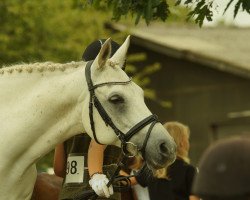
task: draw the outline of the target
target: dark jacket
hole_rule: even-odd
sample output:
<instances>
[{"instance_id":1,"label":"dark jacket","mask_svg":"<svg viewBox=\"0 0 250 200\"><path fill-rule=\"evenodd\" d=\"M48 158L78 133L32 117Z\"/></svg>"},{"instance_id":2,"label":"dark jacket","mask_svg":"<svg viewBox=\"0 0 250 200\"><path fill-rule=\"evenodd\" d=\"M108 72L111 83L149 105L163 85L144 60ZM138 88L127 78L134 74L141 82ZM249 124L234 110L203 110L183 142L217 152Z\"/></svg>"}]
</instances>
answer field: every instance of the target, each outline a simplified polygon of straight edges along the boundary
<instances>
[{"instance_id":1,"label":"dark jacket","mask_svg":"<svg viewBox=\"0 0 250 200\"><path fill-rule=\"evenodd\" d=\"M81 182L72 183L72 182L67 183L67 175L64 178L63 184L59 199L62 200L71 199L79 193L80 193L84 190L88 190L91 189L89 182L90 179L88 169L87 170L88 165L87 160L88 150L91 139L87 134L80 134L71 138L64 143L64 147L66 154L67 159L67 163L64 164L67 166L67 174L73 173L74 174L78 174L77 168L79 164L75 162L76 161L68 158L71 156L84 156L84 171L83 176ZM120 156L121 151L119 147L108 145L104 152L103 171L108 177L112 175L116 168L116 164ZM114 194L110 199L116 200L120 199L119 194ZM97 199L103 199L102 197Z\"/></svg>"},{"instance_id":2,"label":"dark jacket","mask_svg":"<svg viewBox=\"0 0 250 200\"><path fill-rule=\"evenodd\" d=\"M168 175L169 179L157 178L153 177L152 171L146 167L140 172L137 174L136 178L139 184L145 187L148 186L149 194L151 200L188 200L190 195L191 195L191 190L193 179L196 173L196 168L180 159L176 159L176 160L168 169Z\"/></svg>"}]
</instances>

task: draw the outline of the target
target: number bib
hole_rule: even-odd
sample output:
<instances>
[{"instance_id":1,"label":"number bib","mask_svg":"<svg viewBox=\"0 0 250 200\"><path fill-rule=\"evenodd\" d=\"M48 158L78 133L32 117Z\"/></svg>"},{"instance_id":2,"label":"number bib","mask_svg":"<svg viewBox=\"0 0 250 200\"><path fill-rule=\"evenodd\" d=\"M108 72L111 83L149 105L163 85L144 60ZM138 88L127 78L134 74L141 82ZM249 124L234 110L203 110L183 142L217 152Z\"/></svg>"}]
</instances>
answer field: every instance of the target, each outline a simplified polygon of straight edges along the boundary
<instances>
[{"instance_id":1,"label":"number bib","mask_svg":"<svg viewBox=\"0 0 250 200\"><path fill-rule=\"evenodd\" d=\"M67 165L66 174L65 183L83 183L84 175L84 157L81 153L81 155L77 154L69 154L67 160Z\"/></svg>"}]
</instances>

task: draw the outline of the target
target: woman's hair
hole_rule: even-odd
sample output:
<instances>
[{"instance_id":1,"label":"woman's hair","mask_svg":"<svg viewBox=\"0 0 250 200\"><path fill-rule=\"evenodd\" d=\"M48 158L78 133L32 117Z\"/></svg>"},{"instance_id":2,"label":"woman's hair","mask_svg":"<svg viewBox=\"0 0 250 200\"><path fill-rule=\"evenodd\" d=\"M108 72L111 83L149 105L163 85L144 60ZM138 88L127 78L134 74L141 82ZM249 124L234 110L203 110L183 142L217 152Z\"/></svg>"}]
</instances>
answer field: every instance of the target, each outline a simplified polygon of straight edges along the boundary
<instances>
[{"instance_id":1,"label":"woman's hair","mask_svg":"<svg viewBox=\"0 0 250 200\"><path fill-rule=\"evenodd\" d=\"M189 127L179 122L174 121L172 122L166 122L164 125L164 126L170 135L171 135L175 142L177 147L177 158L179 158L183 160L188 163L190 162L188 155L188 149L182 145L184 140L186 140L189 138L190 132ZM155 177L160 178L168 178L167 175L167 168L161 168L163 169L156 170L155 174L154 172Z\"/></svg>"},{"instance_id":2,"label":"woman's hair","mask_svg":"<svg viewBox=\"0 0 250 200\"><path fill-rule=\"evenodd\" d=\"M190 162L188 155L188 150L184 145L183 147L183 142L189 142L184 140L188 140L190 134L190 130L189 127L179 122L175 121L172 122L166 122L164 125L164 126L174 140L176 144L177 153L177 157L182 159L183 160L188 163Z\"/></svg>"}]
</instances>

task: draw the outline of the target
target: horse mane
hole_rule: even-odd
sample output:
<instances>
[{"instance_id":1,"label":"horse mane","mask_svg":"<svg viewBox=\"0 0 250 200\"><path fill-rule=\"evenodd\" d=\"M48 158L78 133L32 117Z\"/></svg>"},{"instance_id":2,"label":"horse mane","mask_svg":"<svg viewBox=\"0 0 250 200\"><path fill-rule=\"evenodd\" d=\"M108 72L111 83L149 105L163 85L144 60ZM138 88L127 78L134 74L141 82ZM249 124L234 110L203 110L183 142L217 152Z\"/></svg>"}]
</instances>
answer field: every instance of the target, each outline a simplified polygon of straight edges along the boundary
<instances>
[{"instance_id":1,"label":"horse mane","mask_svg":"<svg viewBox=\"0 0 250 200\"><path fill-rule=\"evenodd\" d=\"M40 62L28 64L24 63L19 64L11 66L4 66L1 68L0 69L0 75L5 73L9 73L10 74L14 72L19 72L17 73L26 72L30 73L35 72L41 72L39 73L46 71L53 71L57 70L64 71L69 68L78 68L81 64L82 66L83 62L77 62L71 61L73 62L65 63L65 64L49 62Z\"/></svg>"}]
</instances>

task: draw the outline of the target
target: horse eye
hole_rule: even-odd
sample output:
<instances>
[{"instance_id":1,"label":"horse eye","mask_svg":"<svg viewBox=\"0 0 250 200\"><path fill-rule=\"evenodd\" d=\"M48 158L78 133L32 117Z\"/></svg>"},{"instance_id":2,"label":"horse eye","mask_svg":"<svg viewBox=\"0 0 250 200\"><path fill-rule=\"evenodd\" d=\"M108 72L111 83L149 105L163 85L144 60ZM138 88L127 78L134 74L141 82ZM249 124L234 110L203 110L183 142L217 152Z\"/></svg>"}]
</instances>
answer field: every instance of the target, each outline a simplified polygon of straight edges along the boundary
<instances>
[{"instance_id":1,"label":"horse eye","mask_svg":"<svg viewBox=\"0 0 250 200\"><path fill-rule=\"evenodd\" d=\"M124 103L124 99L120 96L118 95L114 95L109 98L109 102L114 103L112 104L117 104Z\"/></svg>"}]
</instances>

